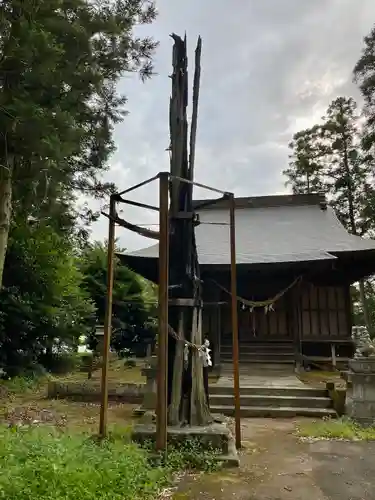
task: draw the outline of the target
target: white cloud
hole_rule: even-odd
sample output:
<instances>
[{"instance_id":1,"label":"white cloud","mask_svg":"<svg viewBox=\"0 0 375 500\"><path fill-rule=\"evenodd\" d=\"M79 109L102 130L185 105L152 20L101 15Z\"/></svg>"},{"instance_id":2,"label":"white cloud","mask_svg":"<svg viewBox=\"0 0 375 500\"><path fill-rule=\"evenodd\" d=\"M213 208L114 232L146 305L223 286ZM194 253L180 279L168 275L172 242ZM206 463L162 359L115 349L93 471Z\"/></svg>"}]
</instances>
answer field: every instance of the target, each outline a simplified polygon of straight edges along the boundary
<instances>
[{"instance_id":1,"label":"white cloud","mask_svg":"<svg viewBox=\"0 0 375 500\"><path fill-rule=\"evenodd\" d=\"M182 35L187 32L190 54L190 77L193 70L193 52L197 34L203 37L201 89L196 160L196 180L233 191L239 196L281 193L286 191L281 173L288 163L288 144L294 131L310 125L320 118L331 100L342 94L358 97L358 91L352 82L352 69L361 52L364 37L370 30L375 20L375 3L371 0L356 2L352 0L250 0L182 1L158 0L159 16L153 25L141 28L141 32L154 36L161 43L155 58L157 76L144 85L133 75L123 77L118 89L127 95L129 115L116 129L115 138L118 149L112 160L112 167L105 179L116 182L121 190L170 167L166 150L169 141L168 120L172 41L168 35L173 31ZM136 223L156 223L158 215L125 205L123 217ZM118 232L121 244L130 249L146 246L150 242L120 228ZM133 199L157 204L158 196L157 183L134 193ZM93 238L105 238L107 233L106 221L103 217L93 228ZM208 193L197 192L196 197L207 197Z\"/></svg>"}]
</instances>

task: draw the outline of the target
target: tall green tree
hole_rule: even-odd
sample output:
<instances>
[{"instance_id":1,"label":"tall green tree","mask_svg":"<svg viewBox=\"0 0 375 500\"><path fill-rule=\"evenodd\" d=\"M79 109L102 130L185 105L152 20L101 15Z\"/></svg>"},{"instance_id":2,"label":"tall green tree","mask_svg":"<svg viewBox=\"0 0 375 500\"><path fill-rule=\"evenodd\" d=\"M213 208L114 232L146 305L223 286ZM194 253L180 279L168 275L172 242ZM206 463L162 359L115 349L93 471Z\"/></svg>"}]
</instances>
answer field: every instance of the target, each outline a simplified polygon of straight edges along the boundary
<instances>
[{"instance_id":1,"label":"tall green tree","mask_svg":"<svg viewBox=\"0 0 375 500\"><path fill-rule=\"evenodd\" d=\"M363 236L374 230L375 226L375 213L373 209L373 201L375 197L375 192L372 183L372 177L371 166L361 149L361 131L359 116L356 103L352 98L338 97L328 108L323 127L324 140L327 145L328 166L326 175L329 179L329 191L332 197L332 203L342 223L352 234ZM370 330L371 324L366 295L366 289L364 280L360 280L359 285L360 295L365 323Z\"/></svg>"},{"instance_id":2,"label":"tall green tree","mask_svg":"<svg viewBox=\"0 0 375 500\"><path fill-rule=\"evenodd\" d=\"M323 120L321 140L325 146L326 166L324 175L327 180L328 191L340 220L352 234L363 236L375 227L375 214L372 209L371 201L374 197L371 167L362 151L361 145L362 129L356 103L352 98L339 97L331 103Z\"/></svg>"},{"instance_id":3,"label":"tall green tree","mask_svg":"<svg viewBox=\"0 0 375 500\"><path fill-rule=\"evenodd\" d=\"M319 125L298 132L293 136L293 140L288 144L291 151L289 167L283 173L287 176L288 180L286 184L291 186L294 194L317 192L324 191L324 179L322 175L322 170L324 166L322 159L322 149L319 140L321 130Z\"/></svg>"},{"instance_id":4,"label":"tall green tree","mask_svg":"<svg viewBox=\"0 0 375 500\"><path fill-rule=\"evenodd\" d=\"M291 162L289 169L284 172L288 178L287 182L300 192L311 192L307 177L313 169L315 179L315 186L322 186L339 218L349 232L358 236L373 235L375 230L375 191L373 183L372 166L367 153L362 150L362 126L356 103L352 98L338 97L329 106L322 122L311 129L319 133L308 134L308 147L300 148L297 140L291 144L294 156L299 155L299 163ZM364 318L367 326L371 330L371 323L367 305L365 283L361 281L359 286ZM310 151L314 151L314 158L319 158L318 162L312 163ZM301 132L306 138L306 132Z\"/></svg>"},{"instance_id":5,"label":"tall green tree","mask_svg":"<svg viewBox=\"0 0 375 500\"><path fill-rule=\"evenodd\" d=\"M113 323L112 346L118 351L126 351L138 355L145 355L148 345L153 343L156 331L157 300L155 286L120 263L119 259L115 256L114 267L113 304L112 325ZM107 250L105 244L96 241L86 247L79 259L79 266L84 278L82 282L82 287L94 303L96 307L96 319L98 324L104 324L106 301L107 261ZM117 247L117 251L122 250Z\"/></svg>"},{"instance_id":6,"label":"tall green tree","mask_svg":"<svg viewBox=\"0 0 375 500\"><path fill-rule=\"evenodd\" d=\"M95 323L95 306L89 295L82 286L83 276L77 266L75 250L70 241L63 236L57 234L49 225L39 223L23 225L13 224L10 232L9 245L3 277L3 286L0 292L0 366L9 377L31 369L37 364L47 361L45 354L52 351L59 343L74 347L82 334L89 333Z\"/></svg>"},{"instance_id":7,"label":"tall green tree","mask_svg":"<svg viewBox=\"0 0 375 500\"><path fill-rule=\"evenodd\" d=\"M369 155L369 161L374 161L375 149L375 25L370 33L364 38L364 46L362 53L353 70L354 75L354 79L359 85L360 90L364 100L364 111L365 123L362 144L364 149Z\"/></svg>"},{"instance_id":8,"label":"tall green tree","mask_svg":"<svg viewBox=\"0 0 375 500\"><path fill-rule=\"evenodd\" d=\"M151 58L156 44L152 39L135 37L133 29L136 25L152 22L156 14L152 0L38 0L3 0L0 4L0 261L0 285L2 276L13 207L15 206L26 215L35 210L48 213L52 199L57 211L60 203L68 203L71 209L75 190L98 195L112 186L101 184L100 177L107 167L107 160L114 148L112 135L113 125L123 118L126 98L117 94L115 85L125 71L140 71L142 78L147 78L152 72ZM41 206L35 208L34 191L45 192L45 197L38 197ZM27 197L25 184L30 185Z\"/></svg>"}]
</instances>

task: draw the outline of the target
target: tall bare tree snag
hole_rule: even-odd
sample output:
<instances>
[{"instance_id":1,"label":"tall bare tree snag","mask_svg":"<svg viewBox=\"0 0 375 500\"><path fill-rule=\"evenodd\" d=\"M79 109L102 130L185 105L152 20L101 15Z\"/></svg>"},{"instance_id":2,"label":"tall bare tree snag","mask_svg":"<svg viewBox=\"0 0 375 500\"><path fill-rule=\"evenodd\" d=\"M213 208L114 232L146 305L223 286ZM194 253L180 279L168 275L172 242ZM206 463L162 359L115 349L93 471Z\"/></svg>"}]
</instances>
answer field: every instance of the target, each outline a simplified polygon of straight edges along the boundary
<instances>
[{"instance_id":1,"label":"tall bare tree snag","mask_svg":"<svg viewBox=\"0 0 375 500\"><path fill-rule=\"evenodd\" d=\"M173 34L174 45L173 52L172 94L170 101L170 172L162 172L151 178L112 196L113 200L159 211L159 232L145 230L120 218L114 209L109 216L110 224L116 223L139 234L159 240L159 301L158 369L155 438L157 450L165 450L167 445L167 426L190 426L185 435L207 433L197 427L210 425L214 420L210 412L208 401L208 386L204 371L202 324L203 294L195 235L195 227L200 223L196 212L199 208L231 198L230 237L231 264L232 322L234 343L237 347L233 355L235 386L236 447L241 446L239 402L238 333L236 278L234 195L194 181L194 168L200 76L201 40L199 36L195 54L195 67L193 93L192 122L189 142L187 116L188 86L186 41ZM123 195L156 179L159 178L159 207L123 199ZM221 194L219 199L200 203L198 207L193 204L193 185ZM214 434L221 436L223 453L227 453L232 436L224 426L214 428ZM150 426L141 425L133 433L133 438L142 442L146 436L150 437ZM105 339L110 333L110 320L105 329ZM104 374L102 394L106 393ZM238 457L234 452L233 459L237 461ZM102 409L106 405L103 397Z\"/></svg>"},{"instance_id":2,"label":"tall bare tree snag","mask_svg":"<svg viewBox=\"0 0 375 500\"><path fill-rule=\"evenodd\" d=\"M178 299L184 299L184 305L169 305L169 323L180 339L170 342L169 355L169 424L174 425L182 424L197 425L207 425L213 421L208 406L204 389L202 360L196 347L202 345L202 290L194 230L195 222L193 211L193 184L180 181L176 177L190 181L194 181L194 166L200 74L201 40L199 36L195 56L195 68L193 94L193 107L190 137L190 150L188 154L188 123L187 119L188 87L187 54L186 37L182 39L177 35L171 34L174 41L173 54L172 93L170 101L170 171L171 177L170 192L170 299L172 304L178 303ZM185 339L190 347L185 348Z\"/></svg>"}]
</instances>

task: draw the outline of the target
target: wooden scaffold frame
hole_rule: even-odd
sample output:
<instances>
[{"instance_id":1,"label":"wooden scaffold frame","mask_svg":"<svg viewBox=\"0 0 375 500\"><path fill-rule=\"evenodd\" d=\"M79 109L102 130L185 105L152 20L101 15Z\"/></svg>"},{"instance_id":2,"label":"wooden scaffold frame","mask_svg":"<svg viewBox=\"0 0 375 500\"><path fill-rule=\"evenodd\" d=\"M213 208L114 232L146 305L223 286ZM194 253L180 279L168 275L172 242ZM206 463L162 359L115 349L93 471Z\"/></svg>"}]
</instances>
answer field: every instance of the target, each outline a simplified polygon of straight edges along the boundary
<instances>
[{"instance_id":1,"label":"wooden scaffold frame","mask_svg":"<svg viewBox=\"0 0 375 500\"><path fill-rule=\"evenodd\" d=\"M123 191L110 196L109 214L102 214L109 218L107 261L107 282L106 305L104 328L104 348L101 381L101 398L99 434L101 438L107 437L108 392L109 357L112 322L112 306L114 271L115 237L115 228L116 224L129 229L134 228L134 225L118 217L116 209L116 203L124 203L159 212L159 232L137 227L139 234L159 240L159 275L158 298L158 366L156 416L156 445L158 450L165 450L167 445L167 413L168 399L167 395L168 347L169 323L168 324L169 288L169 207L168 203L170 183L177 182L187 183L223 195L212 203L216 203L223 199L229 200L230 232L231 305L233 354L234 395L235 407L235 440L237 449L241 448L240 396L238 322L235 231L235 198L233 193L224 191L187 179L174 176L167 172L159 172L158 174ZM159 207L144 204L124 199L123 195L159 179Z\"/></svg>"}]
</instances>

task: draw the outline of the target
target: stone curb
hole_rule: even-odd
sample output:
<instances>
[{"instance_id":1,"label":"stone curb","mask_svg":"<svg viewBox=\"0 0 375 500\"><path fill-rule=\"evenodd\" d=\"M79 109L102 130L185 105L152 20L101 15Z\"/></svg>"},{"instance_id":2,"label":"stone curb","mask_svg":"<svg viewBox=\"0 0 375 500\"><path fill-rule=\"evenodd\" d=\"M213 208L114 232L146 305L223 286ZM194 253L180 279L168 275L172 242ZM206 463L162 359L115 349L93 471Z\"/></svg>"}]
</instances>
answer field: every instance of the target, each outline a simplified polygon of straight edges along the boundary
<instances>
[{"instance_id":1,"label":"stone curb","mask_svg":"<svg viewBox=\"0 0 375 500\"><path fill-rule=\"evenodd\" d=\"M101 390L100 383L87 381L88 382L61 382L53 381L48 383L48 390L47 397L50 399L71 399L80 401L95 402L100 401ZM133 404L138 404L142 403L145 390L145 384L127 383L122 384L109 384L108 391L108 399L111 401L116 401Z\"/></svg>"}]
</instances>

